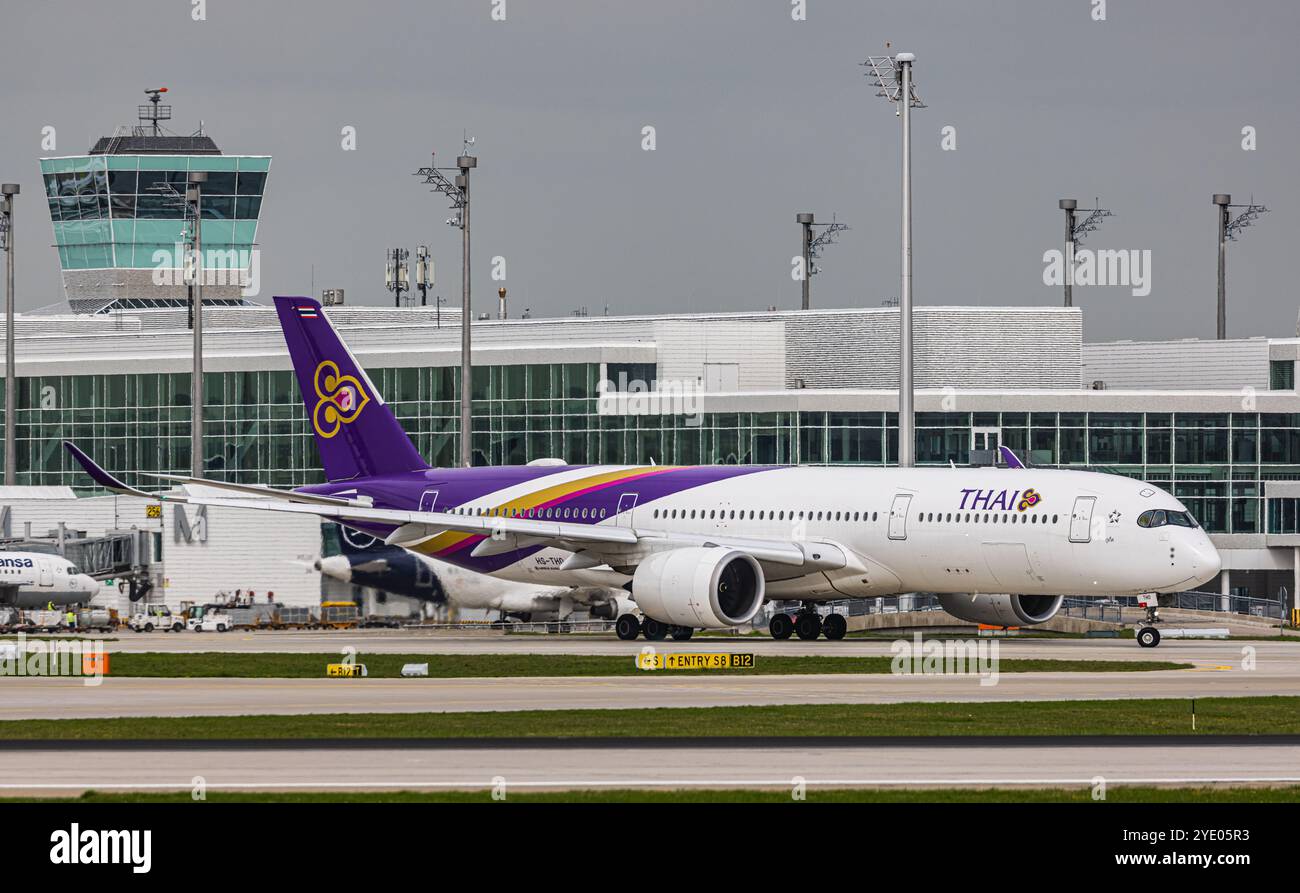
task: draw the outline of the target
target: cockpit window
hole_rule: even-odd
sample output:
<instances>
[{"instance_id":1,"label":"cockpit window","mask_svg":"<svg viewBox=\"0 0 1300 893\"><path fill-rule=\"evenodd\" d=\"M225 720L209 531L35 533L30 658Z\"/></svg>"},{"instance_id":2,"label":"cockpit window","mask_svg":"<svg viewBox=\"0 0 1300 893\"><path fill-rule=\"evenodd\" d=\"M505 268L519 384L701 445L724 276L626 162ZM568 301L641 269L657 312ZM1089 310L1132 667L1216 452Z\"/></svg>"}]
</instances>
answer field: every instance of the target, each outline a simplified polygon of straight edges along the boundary
<instances>
[{"instance_id":1,"label":"cockpit window","mask_svg":"<svg viewBox=\"0 0 1300 893\"><path fill-rule=\"evenodd\" d=\"M1138 527L1149 528L1169 525L1193 528L1198 526L1190 513L1177 511L1159 510L1148 510L1138 516L1137 521Z\"/></svg>"}]
</instances>

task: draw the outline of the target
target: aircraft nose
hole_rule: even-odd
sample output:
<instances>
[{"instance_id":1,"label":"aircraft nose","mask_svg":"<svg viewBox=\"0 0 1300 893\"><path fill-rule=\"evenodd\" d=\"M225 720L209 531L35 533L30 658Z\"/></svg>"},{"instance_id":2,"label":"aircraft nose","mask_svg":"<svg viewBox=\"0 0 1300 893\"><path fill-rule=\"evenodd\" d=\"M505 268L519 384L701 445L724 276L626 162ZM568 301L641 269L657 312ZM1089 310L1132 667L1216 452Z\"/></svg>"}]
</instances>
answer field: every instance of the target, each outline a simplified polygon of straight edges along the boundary
<instances>
[{"instance_id":1,"label":"aircraft nose","mask_svg":"<svg viewBox=\"0 0 1300 893\"><path fill-rule=\"evenodd\" d=\"M1189 544L1188 551L1191 557L1192 567L1192 573L1198 585L1203 585L1216 578L1222 567L1222 558L1214 545L1205 534L1200 533L1196 540Z\"/></svg>"},{"instance_id":2,"label":"aircraft nose","mask_svg":"<svg viewBox=\"0 0 1300 893\"><path fill-rule=\"evenodd\" d=\"M103 587L101 581L84 574L80 575L82 584L92 598L101 592Z\"/></svg>"},{"instance_id":3,"label":"aircraft nose","mask_svg":"<svg viewBox=\"0 0 1300 893\"><path fill-rule=\"evenodd\" d=\"M316 569L326 576L345 582L351 582L351 563L346 556L338 555L321 558L315 562Z\"/></svg>"}]
</instances>

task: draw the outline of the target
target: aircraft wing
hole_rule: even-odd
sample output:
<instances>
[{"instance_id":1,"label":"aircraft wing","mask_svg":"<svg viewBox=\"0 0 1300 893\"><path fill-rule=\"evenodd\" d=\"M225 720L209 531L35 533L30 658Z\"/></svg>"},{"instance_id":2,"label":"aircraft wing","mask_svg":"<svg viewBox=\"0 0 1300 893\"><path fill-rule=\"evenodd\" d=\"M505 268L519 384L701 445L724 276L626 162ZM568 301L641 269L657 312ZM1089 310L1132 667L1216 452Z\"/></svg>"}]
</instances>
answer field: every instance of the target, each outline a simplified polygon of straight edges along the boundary
<instances>
[{"instance_id":1,"label":"aircraft wing","mask_svg":"<svg viewBox=\"0 0 1300 893\"><path fill-rule=\"evenodd\" d=\"M840 569L850 564L850 556L836 544L819 541L800 542L687 533L610 525L584 524L535 519L375 508L359 500L346 500L272 489L185 478L185 482L249 495L250 490L265 498L216 497L173 494L152 494L132 488L112 476L69 441L64 445L95 482L112 491L159 501L313 515L344 523L379 525L395 527L385 542L408 547L449 530L487 537L476 545L471 555L478 557L546 544L571 551L586 551L615 560L643 550L692 546L717 546L737 549L753 556L756 560L803 568L807 571Z\"/></svg>"}]
</instances>

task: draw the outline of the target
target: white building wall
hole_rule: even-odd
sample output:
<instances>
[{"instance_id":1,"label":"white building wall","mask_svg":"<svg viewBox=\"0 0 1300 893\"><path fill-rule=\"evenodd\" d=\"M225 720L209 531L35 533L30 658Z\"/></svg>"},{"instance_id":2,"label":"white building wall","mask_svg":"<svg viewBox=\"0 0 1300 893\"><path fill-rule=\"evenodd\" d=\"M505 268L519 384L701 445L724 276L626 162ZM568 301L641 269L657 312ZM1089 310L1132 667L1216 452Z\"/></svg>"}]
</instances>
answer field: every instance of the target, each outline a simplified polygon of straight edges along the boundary
<instances>
[{"instance_id":1,"label":"white building wall","mask_svg":"<svg viewBox=\"0 0 1300 893\"><path fill-rule=\"evenodd\" d=\"M785 385L785 321L753 318L721 319L708 326L684 319L657 321L653 340L658 344L657 373L660 380L707 385L705 366L736 364L737 368L737 389L744 391L778 389Z\"/></svg>"},{"instance_id":2,"label":"white building wall","mask_svg":"<svg viewBox=\"0 0 1300 893\"><path fill-rule=\"evenodd\" d=\"M916 388L1078 388L1083 319L1077 308L1038 308L942 307L915 307L913 321L913 365ZM823 311L791 315L787 322L786 386L814 388L898 388L900 314L896 307L867 310Z\"/></svg>"},{"instance_id":3,"label":"white building wall","mask_svg":"<svg viewBox=\"0 0 1300 893\"><path fill-rule=\"evenodd\" d=\"M1126 341L1088 344L1083 347L1081 384L1087 388L1097 381L1105 382L1106 388L1191 390L1221 388L1228 386L1268 389L1270 348L1268 338L1212 340L1191 339L1155 342Z\"/></svg>"},{"instance_id":4,"label":"white building wall","mask_svg":"<svg viewBox=\"0 0 1300 893\"><path fill-rule=\"evenodd\" d=\"M259 601L265 601L268 592L274 592L276 601L298 607L320 603L320 575L310 565L320 556L320 520L312 517L223 508L207 507L206 542L197 535L197 507L164 503L161 518L147 518L148 500L126 496L50 499L7 496L4 503L10 507L10 534L21 537L30 521L32 536L48 536L62 520L70 531L83 531L91 537L113 530L142 530L161 534L161 557L154 555L155 598L177 609L182 601L205 602L221 591L254 590ZM124 610L127 599L105 590L95 603ZM189 542L177 531L176 511L184 511L192 529ZM17 493L24 488L8 488L6 494Z\"/></svg>"}]
</instances>

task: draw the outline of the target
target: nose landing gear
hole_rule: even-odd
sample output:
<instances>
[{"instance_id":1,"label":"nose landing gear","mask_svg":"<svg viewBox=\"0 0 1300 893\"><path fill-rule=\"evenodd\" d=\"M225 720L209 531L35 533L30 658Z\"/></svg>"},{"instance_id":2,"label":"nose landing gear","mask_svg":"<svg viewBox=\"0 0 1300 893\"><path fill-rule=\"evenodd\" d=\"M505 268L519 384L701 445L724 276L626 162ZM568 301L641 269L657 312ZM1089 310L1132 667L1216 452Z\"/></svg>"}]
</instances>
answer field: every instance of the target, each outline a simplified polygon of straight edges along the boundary
<instances>
[{"instance_id":1,"label":"nose landing gear","mask_svg":"<svg viewBox=\"0 0 1300 893\"><path fill-rule=\"evenodd\" d=\"M1159 645L1161 638L1161 634L1155 625L1159 619L1157 608L1155 604L1146 605L1146 618L1144 623L1140 625L1136 633L1136 637L1139 645L1145 648L1153 648Z\"/></svg>"}]
</instances>

